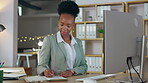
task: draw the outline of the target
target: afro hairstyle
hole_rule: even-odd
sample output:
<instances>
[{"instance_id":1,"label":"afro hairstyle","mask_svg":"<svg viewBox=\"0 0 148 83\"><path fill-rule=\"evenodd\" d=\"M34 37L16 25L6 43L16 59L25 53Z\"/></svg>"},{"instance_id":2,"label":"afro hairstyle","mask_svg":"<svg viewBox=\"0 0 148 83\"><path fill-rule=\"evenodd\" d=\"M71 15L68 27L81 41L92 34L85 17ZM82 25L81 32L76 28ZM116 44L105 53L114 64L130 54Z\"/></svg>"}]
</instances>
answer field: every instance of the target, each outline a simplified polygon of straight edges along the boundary
<instances>
[{"instance_id":1,"label":"afro hairstyle","mask_svg":"<svg viewBox=\"0 0 148 83\"><path fill-rule=\"evenodd\" d=\"M59 15L60 15L64 13L70 14L75 17L77 17L77 16L79 12L79 8L77 4L73 1L63 1L58 5L58 9L57 10Z\"/></svg>"}]
</instances>

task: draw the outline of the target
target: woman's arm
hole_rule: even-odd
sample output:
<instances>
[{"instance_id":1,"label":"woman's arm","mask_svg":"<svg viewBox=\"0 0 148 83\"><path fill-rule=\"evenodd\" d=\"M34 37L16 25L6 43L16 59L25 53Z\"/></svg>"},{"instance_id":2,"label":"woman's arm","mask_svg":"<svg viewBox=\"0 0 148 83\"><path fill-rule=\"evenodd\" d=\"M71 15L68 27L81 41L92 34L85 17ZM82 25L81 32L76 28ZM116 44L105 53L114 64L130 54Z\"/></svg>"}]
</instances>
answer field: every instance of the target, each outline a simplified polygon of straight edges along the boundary
<instances>
[{"instance_id":1,"label":"woman's arm","mask_svg":"<svg viewBox=\"0 0 148 83\"><path fill-rule=\"evenodd\" d=\"M80 65L79 65L72 69L74 71L75 75L83 74L87 72L87 70L88 66L87 66L85 58L84 57L81 61Z\"/></svg>"},{"instance_id":2,"label":"woman's arm","mask_svg":"<svg viewBox=\"0 0 148 83\"><path fill-rule=\"evenodd\" d=\"M79 43L79 47L81 52L80 59L81 57L80 61L81 60L79 65L78 65L74 68L71 70L75 72L75 75L83 74L87 72L87 69L88 67L86 63L84 52L82 46L83 48L82 43L82 41L78 39L77 40L78 45Z\"/></svg>"},{"instance_id":3,"label":"woman's arm","mask_svg":"<svg viewBox=\"0 0 148 83\"><path fill-rule=\"evenodd\" d=\"M49 65L51 57L50 59L51 56L50 51L50 41L49 37L45 37L43 41L43 45L39 54L39 62L37 68L37 72L39 75L43 75L43 73L46 69L50 69L48 65Z\"/></svg>"}]
</instances>

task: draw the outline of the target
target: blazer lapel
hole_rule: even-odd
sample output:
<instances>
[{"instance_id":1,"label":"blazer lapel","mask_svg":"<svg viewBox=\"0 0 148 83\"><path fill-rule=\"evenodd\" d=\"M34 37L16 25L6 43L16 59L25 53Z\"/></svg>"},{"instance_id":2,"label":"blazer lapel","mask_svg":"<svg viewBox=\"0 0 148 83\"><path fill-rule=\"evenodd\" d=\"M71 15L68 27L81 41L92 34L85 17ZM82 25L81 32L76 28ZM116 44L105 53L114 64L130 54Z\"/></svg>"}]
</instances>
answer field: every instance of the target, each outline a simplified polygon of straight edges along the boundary
<instances>
[{"instance_id":1,"label":"blazer lapel","mask_svg":"<svg viewBox=\"0 0 148 83\"><path fill-rule=\"evenodd\" d=\"M67 61L67 59L66 54L67 56L66 52L63 42L62 42L58 43L58 44L63 53L66 58Z\"/></svg>"},{"instance_id":2,"label":"blazer lapel","mask_svg":"<svg viewBox=\"0 0 148 83\"><path fill-rule=\"evenodd\" d=\"M78 44L75 44L74 47L75 48L76 56L74 66L76 66L76 64L77 64L79 60L80 50Z\"/></svg>"}]
</instances>

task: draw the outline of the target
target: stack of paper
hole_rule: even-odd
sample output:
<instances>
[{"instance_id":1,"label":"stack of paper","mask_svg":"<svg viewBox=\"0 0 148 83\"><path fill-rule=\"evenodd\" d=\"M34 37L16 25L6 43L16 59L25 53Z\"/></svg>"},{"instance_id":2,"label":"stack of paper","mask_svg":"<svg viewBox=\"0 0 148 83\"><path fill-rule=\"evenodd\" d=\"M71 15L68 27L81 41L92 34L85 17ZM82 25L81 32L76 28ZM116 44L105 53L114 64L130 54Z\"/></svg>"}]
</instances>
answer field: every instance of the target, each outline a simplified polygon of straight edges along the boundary
<instances>
[{"instance_id":1,"label":"stack of paper","mask_svg":"<svg viewBox=\"0 0 148 83\"><path fill-rule=\"evenodd\" d=\"M1 71L2 69L4 73L12 73L21 72L23 70L15 69L3 68L0 69Z\"/></svg>"},{"instance_id":2,"label":"stack of paper","mask_svg":"<svg viewBox=\"0 0 148 83\"><path fill-rule=\"evenodd\" d=\"M0 68L0 70L3 70L4 72L3 76L4 78L2 79L20 79L18 78L26 75L25 71L23 67L18 67L16 68Z\"/></svg>"},{"instance_id":3,"label":"stack of paper","mask_svg":"<svg viewBox=\"0 0 148 83\"><path fill-rule=\"evenodd\" d=\"M19 79L21 77L27 75L25 74L5 74L4 72L4 76L3 74L4 79Z\"/></svg>"}]
</instances>

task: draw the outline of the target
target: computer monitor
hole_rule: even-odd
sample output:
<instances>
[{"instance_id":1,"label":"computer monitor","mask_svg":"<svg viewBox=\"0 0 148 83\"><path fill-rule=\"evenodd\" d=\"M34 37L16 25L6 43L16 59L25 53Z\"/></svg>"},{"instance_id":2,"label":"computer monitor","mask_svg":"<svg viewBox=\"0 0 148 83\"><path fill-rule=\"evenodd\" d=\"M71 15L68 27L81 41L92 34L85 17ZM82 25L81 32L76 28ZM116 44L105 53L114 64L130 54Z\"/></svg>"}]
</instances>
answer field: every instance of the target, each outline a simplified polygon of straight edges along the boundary
<instances>
[{"instance_id":1,"label":"computer monitor","mask_svg":"<svg viewBox=\"0 0 148 83\"><path fill-rule=\"evenodd\" d=\"M116 73L123 72L128 69L126 61L127 59L127 57L137 57L135 62L139 62L136 64L140 65L140 60L141 54L139 50L142 49L140 47L139 43L141 43L141 39L143 34L144 34L143 27L143 17L135 14L126 13L122 12L112 11L104 11L104 30L105 28L104 37L104 69L103 73L105 74ZM139 48L140 48L140 49L136 49Z\"/></svg>"}]
</instances>

